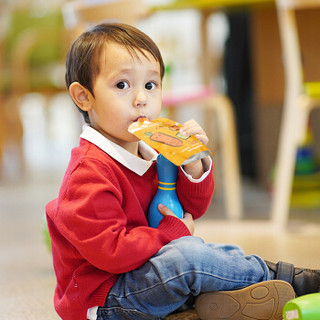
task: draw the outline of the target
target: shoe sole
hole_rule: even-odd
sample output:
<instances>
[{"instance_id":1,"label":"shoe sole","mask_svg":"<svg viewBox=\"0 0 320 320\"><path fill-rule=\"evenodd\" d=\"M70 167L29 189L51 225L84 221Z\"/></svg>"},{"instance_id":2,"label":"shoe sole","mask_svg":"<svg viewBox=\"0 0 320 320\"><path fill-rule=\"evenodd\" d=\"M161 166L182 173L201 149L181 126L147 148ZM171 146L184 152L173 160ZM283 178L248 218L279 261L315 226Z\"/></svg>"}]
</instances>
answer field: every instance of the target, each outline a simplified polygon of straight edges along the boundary
<instances>
[{"instance_id":1,"label":"shoe sole","mask_svg":"<svg viewBox=\"0 0 320 320\"><path fill-rule=\"evenodd\" d=\"M257 283L242 289L230 291L212 292L199 295L196 300L195 307L196 312L200 319L205 320L219 320L217 319L230 320L281 320L283 307L288 301L295 298L295 293L292 287L289 283L279 280L271 280L263 282Z\"/></svg>"}]
</instances>

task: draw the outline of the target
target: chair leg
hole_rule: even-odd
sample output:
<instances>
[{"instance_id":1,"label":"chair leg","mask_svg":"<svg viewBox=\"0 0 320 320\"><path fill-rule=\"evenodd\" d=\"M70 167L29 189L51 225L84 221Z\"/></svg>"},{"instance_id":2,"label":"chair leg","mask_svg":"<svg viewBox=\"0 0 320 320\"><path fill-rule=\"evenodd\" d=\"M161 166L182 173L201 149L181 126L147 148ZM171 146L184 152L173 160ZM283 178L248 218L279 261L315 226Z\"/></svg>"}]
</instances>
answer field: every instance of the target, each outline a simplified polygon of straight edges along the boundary
<instances>
[{"instance_id":1,"label":"chair leg","mask_svg":"<svg viewBox=\"0 0 320 320\"><path fill-rule=\"evenodd\" d=\"M1 102L0 109L0 176L1 176L3 169L3 152L5 141L5 131L4 114L4 108L2 103Z\"/></svg>"},{"instance_id":2,"label":"chair leg","mask_svg":"<svg viewBox=\"0 0 320 320\"><path fill-rule=\"evenodd\" d=\"M206 107L215 111L218 121L217 120L219 136L221 143L221 148L223 180L224 193L227 217L231 220L239 220L242 216L242 201L241 184L238 155L235 124L234 115L232 104L229 99L223 95L214 95L209 98Z\"/></svg>"},{"instance_id":3,"label":"chair leg","mask_svg":"<svg viewBox=\"0 0 320 320\"><path fill-rule=\"evenodd\" d=\"M19 110L20 96L13 96L3 100L3 104L1 106L1 118L2 127L0 131L1 133L0 141L1 157L3 156L3 151L4 147L8 145L12 145L16 148L17 154L17 158L19 166L18 170L22 173L25 171L25 161L23 147L23 127Z\"/></svg>"},{"instance_id":4,"label":"chair leg","mask_svg":"<svg viewBox=\"0 0 320 320\"><path fill-rule=\"evenodd\" d=\"M305 134L306 124L310 110L309 106L310 102L310 98L306 100L304 96L300 96L295 99L288 99L284 107L283 120L282 120L278 152L276 162L276 166L273 195L271 206L271 218L272 222L277 228L284 229L288 222L290 206L290 200L296 155L299 143Z\"/></svg>"}]
</instances>

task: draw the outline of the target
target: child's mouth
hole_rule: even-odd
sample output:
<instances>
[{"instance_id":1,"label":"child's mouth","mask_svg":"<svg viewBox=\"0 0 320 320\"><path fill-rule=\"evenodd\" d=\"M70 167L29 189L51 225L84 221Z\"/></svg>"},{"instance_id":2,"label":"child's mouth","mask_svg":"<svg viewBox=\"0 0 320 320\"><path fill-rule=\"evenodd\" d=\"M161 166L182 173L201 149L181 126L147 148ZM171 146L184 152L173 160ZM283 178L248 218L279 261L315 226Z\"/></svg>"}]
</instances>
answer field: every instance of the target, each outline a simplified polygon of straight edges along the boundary
<instances>
[{"instance_id":1,"label":"child's mouth","mask_svg":"<svg viewBox=\"0 0 320 320\"><path fill-rule=\"evenodd\" d=\"M138 119L145 119L148 117L144 116L140 116L136 118L133 122L136 122L140 120Z\"/></svg>"}]
</instances>

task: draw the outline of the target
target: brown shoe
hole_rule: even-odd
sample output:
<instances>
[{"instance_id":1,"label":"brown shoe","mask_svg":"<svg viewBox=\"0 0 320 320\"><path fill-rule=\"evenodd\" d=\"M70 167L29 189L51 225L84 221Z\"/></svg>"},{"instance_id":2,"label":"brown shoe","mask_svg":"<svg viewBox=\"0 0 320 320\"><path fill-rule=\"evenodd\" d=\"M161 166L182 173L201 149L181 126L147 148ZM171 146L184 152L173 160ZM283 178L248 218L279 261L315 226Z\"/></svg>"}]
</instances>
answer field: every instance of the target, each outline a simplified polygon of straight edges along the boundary
<instances>
[{"instance_id":1,"label":"brown shoe","mask_svg":"<svg viewBox=\"0 0 320 320\"><path fill-rule=\"evenodd\" d=\"M197 297L195 305L195 310L201 320L216 320L220 319L239 320L256 320L260 319L271 320L282 320L282 310L285 304L290 300L295 298L295 293L291 285L285 281L277 280L270 280L263 282L257 283L242 289L230 291L212 292L202 294Z\"/></svg>"}]
</instances>

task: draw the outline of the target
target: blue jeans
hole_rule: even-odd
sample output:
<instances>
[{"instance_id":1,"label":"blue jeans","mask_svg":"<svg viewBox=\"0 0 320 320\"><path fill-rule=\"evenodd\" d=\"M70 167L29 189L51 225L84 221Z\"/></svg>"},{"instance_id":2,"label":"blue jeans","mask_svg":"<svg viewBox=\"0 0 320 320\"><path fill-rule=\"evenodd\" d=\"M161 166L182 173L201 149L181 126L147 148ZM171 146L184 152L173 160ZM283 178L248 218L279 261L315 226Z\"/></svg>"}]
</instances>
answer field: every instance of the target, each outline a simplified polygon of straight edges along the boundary
<instances>
[{"instance_id":1,"label":"blue jeans","mask_svg":"<svg viewBox=\"0 0 320 320\"><path fill-rule=\"evenodd\" d=\"M132 320L149 319L161 319L181 306L186 302L190 295L197 296L202 292L232 290L270 279L268 268L264 261L259 257L254 255L246 256L240 248L232 245L214 244L206 244L199 238L190 236L175 240L166 245L143 266L135 270L121 275L110 291L104 307L98 307L97 320L128 319Z\"/></svg>"}]
</instances>

